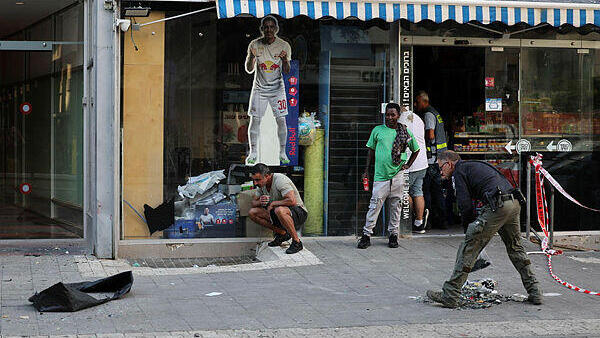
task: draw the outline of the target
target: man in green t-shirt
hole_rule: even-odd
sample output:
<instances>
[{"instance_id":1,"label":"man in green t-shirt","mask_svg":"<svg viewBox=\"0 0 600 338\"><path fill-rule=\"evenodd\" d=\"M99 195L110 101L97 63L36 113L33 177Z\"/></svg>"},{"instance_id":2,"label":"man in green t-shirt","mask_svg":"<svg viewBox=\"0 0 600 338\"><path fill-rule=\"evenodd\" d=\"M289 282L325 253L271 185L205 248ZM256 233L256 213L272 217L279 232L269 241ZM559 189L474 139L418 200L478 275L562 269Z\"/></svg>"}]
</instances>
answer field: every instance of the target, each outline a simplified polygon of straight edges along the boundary
<instances>
[{"instance_id":1,"label":"man in green t-shirt","mask_svg":"<svg viewBox=\"0 0 600 338\"><path fill-rule=\"evenodd\" d=\"M397 130L399 126L400 106L395 103L386 104L385 125L380 125L374 128L367 143L369 150L366 167L362 177L364 179L369 177L369 169L371 164L375 159L375 169L372 194L367 215L362 237L358 243L358 248L365 249L370 245L370 239L381 209L386 199L390 199L390 207L391 215L388 226L388 230L390 234L388 246L392 248L398 247L398 235L401 207L400 203L406 178L407 170L415 160L419 151L419 147L415 138L411 132L405 128L407 137L404 141L412 153L407 162L407 152L402 153L400 163L394 163L392 156L392 151L397 134Z\"/></svg>"}]
</instances>

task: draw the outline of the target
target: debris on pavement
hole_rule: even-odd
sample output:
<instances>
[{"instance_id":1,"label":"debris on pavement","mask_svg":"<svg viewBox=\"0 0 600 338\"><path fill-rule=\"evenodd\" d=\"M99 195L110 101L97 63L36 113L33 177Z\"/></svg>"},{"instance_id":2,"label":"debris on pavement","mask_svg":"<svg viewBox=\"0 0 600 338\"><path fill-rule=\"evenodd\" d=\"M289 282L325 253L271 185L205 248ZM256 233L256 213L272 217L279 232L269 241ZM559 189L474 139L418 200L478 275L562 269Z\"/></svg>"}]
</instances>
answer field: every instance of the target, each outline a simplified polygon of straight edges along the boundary
<instances>
[{"instance_id":1,"label":"debris on pavement","mask_svg":"<svg viewBox=\"0 0 600 338\"><path fill-rule=\"evenodd\" d=\"M557 293L543 293L543 296L548 297L555 297L560 296L563 294Z\"/></svg>"},{"instance_id":2,"label":"debris on pavement","mask_svg":"<svg viewBox=\"0 0 600 338\"><path fill-rule=\"evenodd\" d=\"M127 271L105 278L94 281L67 284L60 282L30 297L29 300L36 309L40 312L73 312L105 303L112 300L117 299L129 292L133 283L133 275L131 271ZM91 296L87 293L114 293L113 295L98 299Z\"/></svg>"},{"instance_id":3,"label":"debris on pavement","mask_svg":"<svg viewBox=\"0 0 600 338\"><path fill-rule=\"evenodd\" d=\"M210 297L214 296L222 295L222 293L220 292L210 292L212 293L208 293L205 295Z\"/></svg>"},{"instance_id":4,"label":"debris on pavement","mask_svg":"<svg viewBox=\"0 0 600 338\"><path fill-rule=\"evenodd\" d=\"M460 303L462 304L456 309L479 309L488 308L494 305L510 301L522 302L520 295L516 294L512 296L500 295L497 290L498 282L490 278L486 278L484 279L465 282L462 289ZM427 297L417 296L408 298L424 303L435 303ZM524 300L528 297L524 296Z\"/></svg>"}]
</instances>

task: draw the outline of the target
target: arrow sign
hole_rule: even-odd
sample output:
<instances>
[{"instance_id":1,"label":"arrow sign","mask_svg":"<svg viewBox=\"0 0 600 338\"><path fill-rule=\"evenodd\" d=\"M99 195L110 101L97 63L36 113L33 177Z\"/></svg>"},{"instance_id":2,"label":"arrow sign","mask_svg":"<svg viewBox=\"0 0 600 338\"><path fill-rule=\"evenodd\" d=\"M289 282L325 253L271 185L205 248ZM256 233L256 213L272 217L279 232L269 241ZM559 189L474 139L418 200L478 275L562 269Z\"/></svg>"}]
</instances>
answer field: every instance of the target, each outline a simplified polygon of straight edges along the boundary
<instances>
[{"instance_id":1,"label":"arrow sign","mask_svg":"<svg viewBox=\"0 0 600 338\"><path fill-rule=\"evenodd\" d=\"M557 146L555 145L554 144L552 140L547 146L546 149L549 151L555 151L557 150Z\"/></svg>"},{"instance_id":2,"label":"arrow sign","mask_svg":"<svg viewBox=\"0 0 600 338\"><path fill-rule=\"evenodd\" d=\"M512 154L512 150L516 150L516 145L512 145L512 140L508 140L510 141L506 144L505 149L509 152L507 153Z\"/></svg>"}]
</instances>

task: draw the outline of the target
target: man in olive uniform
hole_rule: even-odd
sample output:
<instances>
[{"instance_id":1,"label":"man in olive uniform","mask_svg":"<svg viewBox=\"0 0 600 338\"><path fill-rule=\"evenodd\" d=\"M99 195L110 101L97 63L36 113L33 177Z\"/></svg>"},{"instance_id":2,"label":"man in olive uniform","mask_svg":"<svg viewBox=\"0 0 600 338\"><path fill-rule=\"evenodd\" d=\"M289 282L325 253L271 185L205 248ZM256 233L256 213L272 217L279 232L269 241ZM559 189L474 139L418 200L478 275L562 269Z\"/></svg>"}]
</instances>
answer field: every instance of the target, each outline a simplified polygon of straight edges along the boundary
<instances>
[{"instance_id":1,"label":"man in olive uniform","mask_svg":"<svg viewBox=\"0 0 600 338\"><path fill-rule=\"evenodd\" d=\"M432 300L441 304L445 307L453 308L460 306L460 296L462 287L478 256L497 231L506 247L509 258L521 277L523 284L529 295L527 300L532 303L538 305L542 304L542 294L535 276L531 268L531 262L528 258L520 239L520 204L517 198L520 192L514 189L505 177L491 165L481 161L462 161L457 153L450 151L438 154L437 160L443 179L454 179L459 209L464 217L463 222L469 222L464 241L458 249L456 262L453 273L449 280L444 283L442 291L427 291L427 296ZM481 214L474 219L473 207L472 198L486 202Z\"/></svg>"}]
</instances>

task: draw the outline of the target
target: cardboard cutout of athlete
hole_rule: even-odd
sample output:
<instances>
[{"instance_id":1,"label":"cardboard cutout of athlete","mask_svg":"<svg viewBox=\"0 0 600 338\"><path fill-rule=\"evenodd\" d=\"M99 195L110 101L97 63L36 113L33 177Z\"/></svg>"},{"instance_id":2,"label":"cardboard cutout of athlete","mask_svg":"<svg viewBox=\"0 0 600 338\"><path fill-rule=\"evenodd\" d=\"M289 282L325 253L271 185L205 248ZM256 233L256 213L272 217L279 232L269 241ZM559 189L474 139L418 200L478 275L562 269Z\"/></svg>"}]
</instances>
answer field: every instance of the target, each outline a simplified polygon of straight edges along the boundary
<instances>
[{"instance_id":1,"label":"cardboard cutout of athlete","mask_svg":"<svg viewBox=\"0 0 600 338\"><path fill-rule=\"evenodd\" d=\"M250 116L250 125L248 131L248 136L250 147L250 151L245 163L251 165L255 164L259 156L258 151L258 143L261 120L265 113L267 106L271 107L277 126L277 134L280 147L279 158L281 164L288 164L290 161L286 154L287 132L286 116L288 112L283 73L288 73L290 69L291 47L287 42L277 36L279 28L277 19L269 14L262 19L260 28L262 36L250 42L248 47L245 68L249 74L254 73L254 81L249 103L248 115Z\"/></svg>"}]
</instances>

